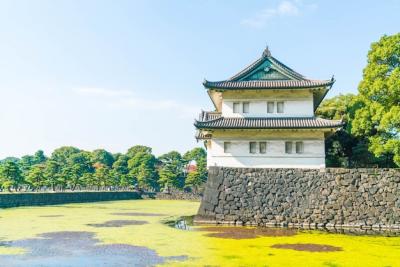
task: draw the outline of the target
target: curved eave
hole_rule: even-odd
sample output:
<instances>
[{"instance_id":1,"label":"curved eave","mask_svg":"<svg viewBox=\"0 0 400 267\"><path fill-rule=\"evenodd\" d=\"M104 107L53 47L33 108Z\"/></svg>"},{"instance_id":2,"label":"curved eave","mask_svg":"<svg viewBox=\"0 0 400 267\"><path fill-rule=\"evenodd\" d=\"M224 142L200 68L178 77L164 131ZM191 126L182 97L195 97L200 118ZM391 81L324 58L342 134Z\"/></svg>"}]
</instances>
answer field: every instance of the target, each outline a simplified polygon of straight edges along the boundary
<instances>
[{"instance_id":1,"label":"curved eave","mask_svg":"<svg viewBox=\"0 0 400 267\"><path fill-rule=\"evenodd\" d=\"M289 84L275 85L276 82L271 82L268 85L267 82L260 81L256 81L232 82L227 81L211 82L206 80L203 82L203 86L208 89L223 90L258 90L281 89L283 90L288 89L309 89L325 87L330 87L334 84L335 80L319 81L308 81L308 83L303 85L291 85Z\"/></svg>"},{"instance_id":2,"label":"curved eave","mask_svg":"<svg viewBox=\"0 0 400 267\"><path fill-rule=\"evenodd\" d=\"M266 128L258 127L221 127L215 126L217 127L209 126L201 126L194 124L194 125L197 129L206 130L224 129L245 130L251 129L256 130L254 129L269 130L286 130L291 129L289 130L304 129L336 129L341 127L344 125L330 126L308 127L309 126L299 127L270 127Z\"/></svg>"},{"instance_id":3,"label":"curved eave","mask_svg":"<svg viewBox=\"0 0 400 267\"><path fill-rule=\"evenodd\" d=\"M344 126L344 123L341 121L333 121L321 119L309 120L305 120L301 118L294 118L290 119L286 118L282 119L283 120L274 118L273 120L269 121L262 118L227 118L222 117L211 120L203 121L195 120L194 126L198 129L204 130L223 129L335 129Z\"/></svg>"}]
</instances>

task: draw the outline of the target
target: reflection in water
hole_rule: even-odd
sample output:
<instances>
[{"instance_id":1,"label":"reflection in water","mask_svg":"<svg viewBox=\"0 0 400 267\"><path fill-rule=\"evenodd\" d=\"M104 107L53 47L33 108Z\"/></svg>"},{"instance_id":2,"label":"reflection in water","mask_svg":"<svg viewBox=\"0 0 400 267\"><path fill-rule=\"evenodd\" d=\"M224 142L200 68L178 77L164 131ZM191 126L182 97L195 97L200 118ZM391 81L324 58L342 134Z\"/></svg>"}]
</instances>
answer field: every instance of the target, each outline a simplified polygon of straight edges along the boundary
<instances>
[{"instance_id":1,"label":"reflection in water","mask_svg":"<svg viewBox=\"0 0 400 267\"><path fill-rule=\"evenodd\" d=\"M151 266L163 263L168 260L173 260L177 261L186 260L187 256L163 257L159 256L157 252L146 247L123 244L101 244L93 232L75 231L64 231L60 232L53 232L41 234L36 238L12 241L6 244L11 247L18 247L26 249L28 253L17 255L0 255L0 266L26 267L24 266L35 267L52 266L63 267L72 266L76 267L99 266Z\"/></svg>"},{"instance_id":2,"label":"reflection in water","mask_svg":"<svg viewBox=\"0 0 400 267\"><path fill-rule=\"evenodd\" d=\"M191 230L191 227L190 226L185 219L181 219L181 220L176 221L175 226L174 224L175 228L183 230Z\"/></svg>"},{"instance_id":3,"label":"reflection in water","mask_svg":"<svg viewBox=\"0 0 400 267\"><path fill-rule=\"evenodd\" d=\"M141 225L149 223L147 221L131 220L111 220L103 223L97 223L87 224L88 226L97 227L120 227L130 225Z\"/></svg>"},{"instance_id":4,"label":"reflection in water","mask_svg":"<svg viewBox=\"0 0 400 267\"><path fill-rule=\"evenodd\" d=\"M300 251L317 252L329 252L342 251L342 248L329 245L321 244L300 243L299 243L295 243L297 244L276 244L271 246L272 248L283 249L288 249Z\"/></svg>"},{"instance_id":5,"label":"reflection in water","mask_svg":"<svg viewBox=\"0 0 400 267\"><path fill-rule=\"evenodd\" d=\"M337 234L360 236L373 236L396 237L400 237L400 229L391 229L387 230L381 229L372 229L350 228L349 229L335 228L306 229L304 228L292 228L260 227L234 226L220 225L216 224L211 226L203 224L196 224L193 222L194 216L184 216L173 220L165 221L164 223L177 229L184 230L193 230L211 232L206 236L214 237L229 238L229 237L238 239L245 238L254 238L258 236L290 236L299 233L306 233L317 232Z\"/></svg>"}]
</instances>

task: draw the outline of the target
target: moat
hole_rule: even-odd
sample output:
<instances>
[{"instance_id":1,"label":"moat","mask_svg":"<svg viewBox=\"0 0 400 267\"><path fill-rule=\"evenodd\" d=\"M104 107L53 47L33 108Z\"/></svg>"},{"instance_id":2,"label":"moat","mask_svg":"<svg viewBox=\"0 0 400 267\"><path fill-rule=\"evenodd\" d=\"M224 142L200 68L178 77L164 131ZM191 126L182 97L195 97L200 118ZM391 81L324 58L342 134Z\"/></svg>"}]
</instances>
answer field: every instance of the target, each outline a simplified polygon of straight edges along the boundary
<instances>
[{"instance_id":1,"label":"moat","mask_svg":"<svg viewBox=\"0 0 400 267\"><path fill-rule=\"evenodd\" d=\"M192 225L191 216L197 212L200 202L163 200L133 200L36 207L28 207L0 209L0 266L90 266L127 266L255 266L400 266L400 237L394 233L382 233L376 236L370 233L346 234L291 229L217 226L213 225Z\"/></svg>"}]
</instances>

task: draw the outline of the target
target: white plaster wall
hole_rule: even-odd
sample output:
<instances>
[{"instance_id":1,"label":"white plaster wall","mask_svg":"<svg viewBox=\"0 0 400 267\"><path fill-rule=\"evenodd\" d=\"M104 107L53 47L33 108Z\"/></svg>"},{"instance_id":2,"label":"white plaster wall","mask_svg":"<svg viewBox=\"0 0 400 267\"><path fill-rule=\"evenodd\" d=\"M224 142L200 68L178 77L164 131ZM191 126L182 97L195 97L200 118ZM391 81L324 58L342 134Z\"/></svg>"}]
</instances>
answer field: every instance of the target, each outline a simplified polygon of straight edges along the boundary
<instances>
[{"instance_id":1,"label":"white plaster wall","mask_svg":"<svg viewBox=\"0 0 400 267\"><path fill-rule=\"evenodd\" d=\"M245 99L224 99L222 102L222 115L226 117L310 117L314 116L313 104L313 100L310 96L310 98L298 99L282 99L272 98L259 100ZM249 113L233 113L233 102L249 102ZM267 113L267 102L274 101L275 103L274 109L275 107L274 113ZM277 101L284 101L284 113L277 113ZM242 103L241 105L241 110L242 112Z\"/></svg>"},{"instance_id":2,"label":"white plaster wall","mask_svg":"<svg viewBox=\"0 0 400 267\"><path fill-rule=\"evenodd\" d=\"M325 168L325 151L324 140L318 139L307 139L271 140L263 140L259 139L255 140L214 139L210 141L208 148L208 166L242 167L276 168ZM294 142L298 141L302 141L304 145L304 152L300 154L295 154L295 143L293 143L293 154L285 154L285 141L290 141ZM252 141L257 142L257 153L252 155L249 151L249 142ZM267 142L267 150L266 154L260 154L258 147L259 142ZM231 142L231 153L224 153L224 144L225 140Z\"/></svg>"}]
</instances>

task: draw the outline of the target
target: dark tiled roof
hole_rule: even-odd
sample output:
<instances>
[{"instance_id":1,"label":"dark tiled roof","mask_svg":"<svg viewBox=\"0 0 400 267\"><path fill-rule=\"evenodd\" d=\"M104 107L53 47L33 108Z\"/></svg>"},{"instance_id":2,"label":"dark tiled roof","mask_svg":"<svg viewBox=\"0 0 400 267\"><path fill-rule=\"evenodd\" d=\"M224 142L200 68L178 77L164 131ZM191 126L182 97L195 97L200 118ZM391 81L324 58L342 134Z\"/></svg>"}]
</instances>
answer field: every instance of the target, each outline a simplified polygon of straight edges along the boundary
<instances>
[{"instance_id":1,"label":"dark tiled roof","mask_svg":"<svg viewBox=\"0 0 400 267\"><path fill-rule=\"evenodd\" d=\"M265 80L243 81L225 81L211 82L206 80L202 84L207 88L232 89L273 89L296 88L310 88L330 86L334 83L334 80Z\"/></svg>"},{"instance_id":2,"label":"dark tiled roof","mask_svg":"<svg viewBox=\"0 0 400 267\"><path fill-rule=\"evenodd\" d=\"M269 59L271 63L280 69L280 70L296 79L305 79L305 77L292 69L281 62L275 58L268 54L263 53L263 56L252 63L238 73L233 76L226 81L236 81L240 79L248 74L259 66L267 59Z\"/></svg>"},{"instance_id":3,"label":"dark tiled roof","mask_svg":"<svg viewBox=\"0 0 400 267\"><path fill-rule=\"evenodd\" d=\"M206 88L225 89L281 89L304 88L329 87L336 81L333 78L329 80L313 80L305 78L305 77L284 64L272 56L270 52L267 48L261 57L239 72L227 80L213 82L206 80L202 83ZM280 73L286 78L284 79L253 79L250 74L263 68L264 61L271 68Z\"/></svg>"},{"instance_id":4,"label":"dark tiled roof","mask_svg":"<svg viewBox=\"0 0 400 267\"><path fill-rule=\"evenodd\" d=\"M343 122L335 120L328 120L320 118L312 117L271 118L249 118L237 117L239 118L228 117L216 116L214 112L213 118L207 118L206 112L204 112L200 115L200 119L195 121L195 127L199 129L296 129L329 128L335 128L343 126Z\"/></svg>"}]
</instances>

